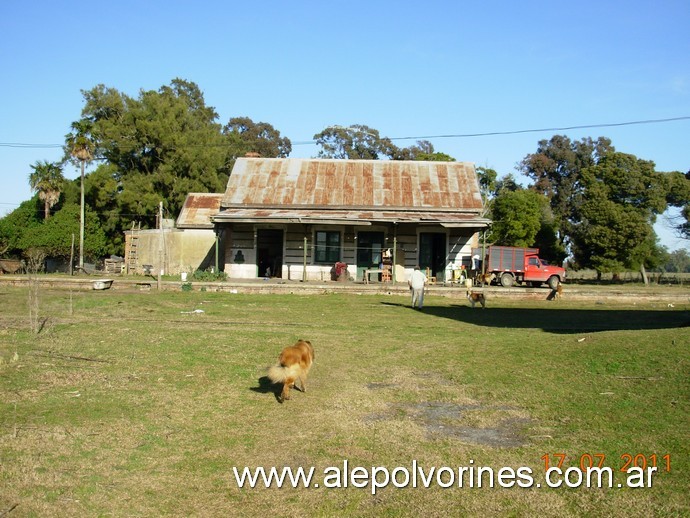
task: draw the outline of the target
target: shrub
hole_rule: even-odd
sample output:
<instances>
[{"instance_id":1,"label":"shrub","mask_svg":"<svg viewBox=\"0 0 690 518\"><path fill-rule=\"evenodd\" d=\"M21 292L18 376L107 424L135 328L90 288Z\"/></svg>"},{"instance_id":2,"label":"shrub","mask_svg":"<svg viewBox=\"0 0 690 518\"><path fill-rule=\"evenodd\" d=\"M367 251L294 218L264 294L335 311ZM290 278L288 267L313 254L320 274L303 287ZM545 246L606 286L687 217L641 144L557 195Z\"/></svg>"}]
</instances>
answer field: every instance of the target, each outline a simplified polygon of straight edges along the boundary
<instances>
[{"instance_id":1,"label":"shrub","mask_svg":"<svg viewBox=\"0 0 690 518\"><path fill-rule=\"evenodd\" d=\"M224 272L215 272L210 269L205 270L196 270L192 276L193 279L197 281L208 282L223 281L227 280L227 274Z\"/></svg>"}]
</instances>

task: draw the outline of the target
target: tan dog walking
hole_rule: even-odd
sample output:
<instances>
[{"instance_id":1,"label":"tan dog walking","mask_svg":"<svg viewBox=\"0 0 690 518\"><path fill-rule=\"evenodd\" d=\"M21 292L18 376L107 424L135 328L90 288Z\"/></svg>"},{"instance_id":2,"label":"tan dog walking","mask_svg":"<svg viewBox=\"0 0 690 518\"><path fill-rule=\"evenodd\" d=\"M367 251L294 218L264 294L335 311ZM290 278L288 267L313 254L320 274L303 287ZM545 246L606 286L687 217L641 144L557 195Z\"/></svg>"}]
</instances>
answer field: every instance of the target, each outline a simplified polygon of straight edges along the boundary
<instances>
[{"instance_id":1,"label":"tan dog walking","mask_svg":"<svg viewBox=\"0 0 690 518\"><path fill-rule=\"evenodd\" d=\"M289 393L290 389L295 386L295 382L299 381L299 388L302 392L306 392L306 379L315 357L313 347L310 341L300 339L292 346L284 348L278 359L279 364L268 368L268 378L274 383L283 383L280 399L282 401L290 399Z\"/></svg>"},{"instance_id":2,"label":"tan dog walking","mask_svg":"<svg viewBox=\"0 0 690 518\"><path fill-rule=\"evenodd\" d=\"M471 279L467 279L465 283L466 287L466 296L470 303L472 308L474 308L476 303L480 303L483 309L486 307L486 300L485 296L483 292L474 292L472 288L473 286L473 282Z\"/></svg>"}]
</instances>

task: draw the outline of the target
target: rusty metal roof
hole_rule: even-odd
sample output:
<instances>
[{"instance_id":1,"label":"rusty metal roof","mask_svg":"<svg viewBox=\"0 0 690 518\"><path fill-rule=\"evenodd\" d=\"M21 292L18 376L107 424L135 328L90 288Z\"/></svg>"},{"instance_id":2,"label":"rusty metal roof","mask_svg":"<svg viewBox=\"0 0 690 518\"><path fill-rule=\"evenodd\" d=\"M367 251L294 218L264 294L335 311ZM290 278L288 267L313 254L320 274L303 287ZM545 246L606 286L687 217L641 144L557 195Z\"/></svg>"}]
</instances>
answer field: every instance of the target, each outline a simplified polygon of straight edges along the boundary
<instances>
[{"instance_id":1,"label":"rusty metal roof","mask_svg":"<svg viewBox=\"0 0 690 518\"><path fill-rule=\"evenodd\" d=\"M367 224L372 221L407 222L430 222L460 226L467 224L485 226L488 221L480 217L482 205L474 164L459 162L300 159L238 158L232 171L221 204L221 212L212 219L216 222L249 221L328 222L332 223Z\"/></svg>"},{"instance_id":2,"label":"rusty metal roof","mask_svg":"<svg viewBox=\"0 0 690 518\"><path fill-rule=\"evenodd\" d=\"M190 193L187 196L176 222L176 228L200 229L213 228L213 224L211 218L219 211L223 194L211 193Z\"/></svg>"},{"instance_id":3,"label":"rusty metal roof","mask_svg":"<svg viewBox=\"0 0 690 518\"><path fill-rule=\"evenodd\" d=\"M232 171L221 207L256 205L279 207L294 206L351 207L442 208L481 210L482 204L477 178L473 164L458 162L302 159L282 159L238 158Z\"/></svg>"}]
</instances>

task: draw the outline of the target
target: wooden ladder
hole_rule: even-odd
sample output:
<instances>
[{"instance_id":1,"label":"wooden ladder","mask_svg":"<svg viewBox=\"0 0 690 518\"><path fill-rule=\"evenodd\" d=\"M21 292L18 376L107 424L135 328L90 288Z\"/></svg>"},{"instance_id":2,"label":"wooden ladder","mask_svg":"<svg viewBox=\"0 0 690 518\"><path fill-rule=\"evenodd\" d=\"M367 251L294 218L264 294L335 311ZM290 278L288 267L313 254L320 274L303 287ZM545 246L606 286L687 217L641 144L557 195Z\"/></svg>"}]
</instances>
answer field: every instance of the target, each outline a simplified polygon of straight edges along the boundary
<instances>
[{"instance_id":1,"label":"wooden ladder","mask_svg":"<svg viewBox=\"0 0 690 518\"><path fill-rule=\"evenodd\" d=\"M136 273L138 265L138 250L139 232L141 228L141 223L139 222L135 227L135 222L132 222L132 226L128 249L127 254L127 260L126 264L127 274L132 273Z\"/></svg>"}]
</instances>

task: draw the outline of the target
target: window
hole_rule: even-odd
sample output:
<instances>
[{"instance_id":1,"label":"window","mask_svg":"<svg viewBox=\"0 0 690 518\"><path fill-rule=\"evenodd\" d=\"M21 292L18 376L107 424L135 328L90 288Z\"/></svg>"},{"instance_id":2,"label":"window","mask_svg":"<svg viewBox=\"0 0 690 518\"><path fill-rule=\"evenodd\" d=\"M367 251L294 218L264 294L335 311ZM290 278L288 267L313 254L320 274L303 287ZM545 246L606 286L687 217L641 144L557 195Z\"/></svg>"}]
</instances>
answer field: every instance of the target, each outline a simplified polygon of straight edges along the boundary
<instances>
[{"instance_id":1,"label":"window","mask_svg":"<svg viewBox=\"0 0 690 518\"><path fill-rule=\"evenodd\" d=\"M315 263L325 263L329 264L337 262L340 260L340 231L317 231L315 234Z\"/></svg>"}]
</instances>

